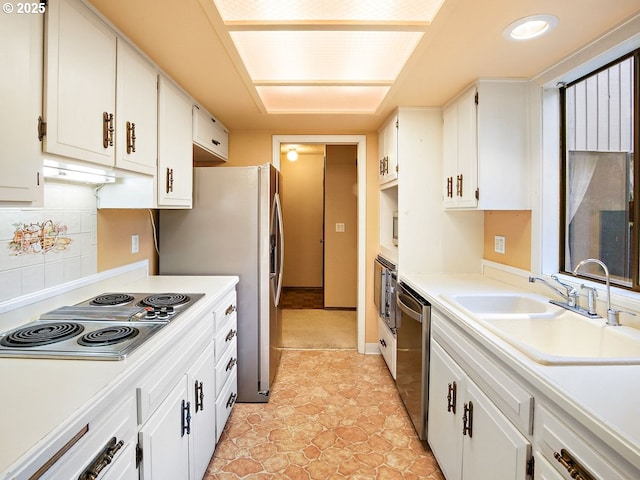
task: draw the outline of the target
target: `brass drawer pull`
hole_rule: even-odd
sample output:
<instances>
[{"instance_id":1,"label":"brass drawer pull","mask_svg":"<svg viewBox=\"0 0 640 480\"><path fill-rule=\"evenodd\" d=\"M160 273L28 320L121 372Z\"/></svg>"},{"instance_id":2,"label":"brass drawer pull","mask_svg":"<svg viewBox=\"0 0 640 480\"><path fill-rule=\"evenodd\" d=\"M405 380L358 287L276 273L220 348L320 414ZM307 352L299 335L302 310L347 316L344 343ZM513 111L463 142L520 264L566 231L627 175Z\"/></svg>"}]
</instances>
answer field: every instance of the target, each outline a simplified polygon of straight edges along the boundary
<instances>
[{"instance_id":1,"label":"brass drawer pull","mask_svg":"<svg viewBox=\"0 0 640 480\"><path fill-rule=\"evenodd\" d=\"M231 329L225 338L225 342L229 342L230 341L236 336L237 332L236 330L232 329Z\"/></svg>"},{"instance_id":2,"label":"brass drawer pull","mask_svg":"<svg viewBox=\"0 0 640 480\"><path fill-rule=\"evenodd\" d=\"M117 452L121 449L124 444L122 440L116 443L116 437L112 437L107 443L104 449L93 461L78 478L78 480L96 480L103 469L109 465L113 460L113 458Z\"/></svg>"},{"instance_id":3,"label":"brass drawer pull","mask_svg":"<svg viewBox=\"0 0 640 480\"><path fill-rule=\"evenodd\" d=\"M107 148L114 145L114 141L113 137L115 129L113 124L114 122L114 115L103 111L103 148Z\"/></svg>"},{"instance_id":4,"label":"brass drawer pull","mask_svg":"<svg viewBox=\"0 0 640 480\"><path fill-rule=\"evenodd\" d=\"M231 370L236 364L237 363L237 359L235 358L231 358L228 363L225 369L227 371Z\"/></svg>"},{"instance_id":5,"label":"brass drawer pull","mask_svg":"<svg viewBox=\"0 0 640 480\"><path fill-rule=\"evenodd\" d=\"M585 468L565 449L561 449L560 453L554 451L554 457L567 471L572 479L579 480L596 480L593 476L587 472Z\"/></svg>"},{"instance_id":6,"label":"brass drawer pull","mask_svg":"<svg viewBox=\"0 0 640 480\"><path fill-rule=\"evenodd\" d=\"M136 145L135 124L128 121L126 123L127 140L126 138L126 148L127 154L131 154L132 152L136 153Z\"/></svg>"},{"instance_id":7,"label":"brass drawer pull","mask_svg":"<svg viewBox=\"0 0 640 480\"><path fill-rule=\"evenodd\" d=\"M230 305L229 305L225 312L225 316L228 315L229 315L235 311L236 311L236 306L232 304Z\"/></svg>"}]
</instances>

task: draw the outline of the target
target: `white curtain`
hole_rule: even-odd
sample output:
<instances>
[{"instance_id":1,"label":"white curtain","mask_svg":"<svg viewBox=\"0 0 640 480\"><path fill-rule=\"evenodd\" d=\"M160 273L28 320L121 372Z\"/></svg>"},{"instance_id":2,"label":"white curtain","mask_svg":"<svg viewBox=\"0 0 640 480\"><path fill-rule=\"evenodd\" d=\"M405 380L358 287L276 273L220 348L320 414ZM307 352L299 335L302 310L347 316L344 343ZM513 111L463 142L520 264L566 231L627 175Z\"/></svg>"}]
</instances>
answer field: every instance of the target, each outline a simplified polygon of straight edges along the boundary
<instances>
[{"instance_id":1,"label":"white curtain","mask_svg":"<svg viewBox=\"0 0 640 480\"><path fill-rule=\"evenodd\" d=\"M568 229L584 198L592 179L602 152L576 151L570 151L568 156L567 175L567 209L566 228ZM569 235L565 235L565 261L568 266L572 266L571 251L569 241Z\"/></svg>"}]
</instances>

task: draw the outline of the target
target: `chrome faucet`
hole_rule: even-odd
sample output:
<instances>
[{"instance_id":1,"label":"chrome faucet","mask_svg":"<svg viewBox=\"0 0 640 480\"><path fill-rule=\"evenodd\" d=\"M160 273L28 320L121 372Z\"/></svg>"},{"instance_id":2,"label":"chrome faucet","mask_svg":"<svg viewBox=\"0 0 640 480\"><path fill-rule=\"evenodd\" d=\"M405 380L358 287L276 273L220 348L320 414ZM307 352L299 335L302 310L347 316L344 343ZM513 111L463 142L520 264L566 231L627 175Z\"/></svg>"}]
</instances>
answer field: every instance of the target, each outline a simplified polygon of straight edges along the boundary
<instances>
[{"instance_id":1,"label":"chrome faucet","mask_svg":"<svg viewBox=\"0 0 640 480\"><path fill-rule=\"evenodd\" d=\"M610 278L609 271L607 267L603 262L598 259L589 258L579 262L577 266L573 269L573 274L577 276L579 270L585 265L591 263L595 263L601 267L605 274L607 294L607 325L616 326L620 326L618 315L620 312L611 308Z\"/></svg>"},{"instance_id":2,"label":"chrome faucet","mask_svg":"<svg viewBox=\"0 0 640 480\"><path fill-rule=\"evenodd\" d=\"M551 278L564 288L564 292L543 278L531 276L528 278L530 283L540 282L546 285L555 291L559 295L566 300L566 304L561 302L551 301L555 304L573 310L579 309L578 301L579 297L577 289L571 285L560 281L557 275L551 275Z\"/></svg>"}]
</instances>

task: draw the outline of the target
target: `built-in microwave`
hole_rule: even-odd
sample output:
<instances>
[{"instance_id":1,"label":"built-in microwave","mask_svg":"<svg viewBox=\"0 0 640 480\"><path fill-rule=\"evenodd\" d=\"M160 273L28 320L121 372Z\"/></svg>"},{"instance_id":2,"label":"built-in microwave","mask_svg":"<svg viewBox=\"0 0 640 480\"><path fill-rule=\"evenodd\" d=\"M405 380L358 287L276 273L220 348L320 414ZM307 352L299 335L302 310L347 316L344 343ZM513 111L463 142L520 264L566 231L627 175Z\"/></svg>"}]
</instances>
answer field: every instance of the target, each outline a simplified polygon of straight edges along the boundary
<instances>
[{"instance_id":1,"label":"built-in microwave","mask_svg":"<svg viewBox=\"0 0 640 480\"><path fill-rule=\"evenodd\" d=\"M392 240L393 244L397 246L398 244L398 212L394 210L393 214L392 223Z\"/></svg>"}]
</instances>

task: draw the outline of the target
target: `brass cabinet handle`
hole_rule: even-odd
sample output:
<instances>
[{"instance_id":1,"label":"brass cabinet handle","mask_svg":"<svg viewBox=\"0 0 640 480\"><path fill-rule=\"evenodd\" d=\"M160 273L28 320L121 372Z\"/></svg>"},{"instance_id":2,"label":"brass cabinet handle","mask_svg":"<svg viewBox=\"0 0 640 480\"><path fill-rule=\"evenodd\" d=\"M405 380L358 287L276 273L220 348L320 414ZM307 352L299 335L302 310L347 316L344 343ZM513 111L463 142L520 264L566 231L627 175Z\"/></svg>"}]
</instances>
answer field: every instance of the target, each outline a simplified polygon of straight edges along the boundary
<instances>
[{"instance_id":1,"label":"brass cabinet handle","mask_svg":"<svg viewBox=\"0 0 640 480\"><path fill-rule=\"evenodd\" d=\"M168 167L166 169L166 192L167 194L171 192L173 192L173 185L174 181L173 174L173 169L172 169Z\"/></svg>"},{"instance_id":2,"label":"brass cabinet handle","mask_svg":"<svg viewBox=\"0 0 640 480\"><path fill-rule=\"evenodd\" d=\"M456 405L457 389L457 385L455 381L448 384L447 405L447 412L452 412L455 416L456 412Z\"/></svg>"},{"instance_id":3,"label":"brass cabinet handle","mask_svg":"<svg viewBox=\"0 0 640 480\"><path fill-rule=\"evenodd\" d=\"M114 140L113 138L115 129L113 124L114 120L114 115L103 111L103 148L107 148L114 145Z\"/></svg>"},{"instance_id":4,"label":"brass cabinet handle","mask_svg":"<svg viewBox=\"0 0 640 480\"><path fill-rule=\"evenodd\" d=\"M463 174L461 174L457 176L456 188L457 196L462 197L463 195Z\"/></svg>"},{"instance_id":5,"label":"brass cabinet handle","mask_svg":"<svg viewBox=\"0 0 640 480\"><path fill-rule=\"evenodd\" d=\"M587 472L585 468L565 449L561 449L560 453L554 451L554 457L567 471L572 479L577 480L596 480L593 476Z\"/></svg>"},{"instance_id":6,"label":"brass cabinet handle","mask_svg":"<svg viewBox=\"0 0 640 480\"><path fill-rule=\"evenodd\" d=\"M231 358L228 363L225 369L225 371L229 371L230 370L236 365L237 361L237 359L235 358Z\"/></svg>"},{"instance_id":7,"label":"brass cabinet handle","mask_svg":"<svg viewBox=\"0 0 640 480\"><path fill-rule=\"evenodd\" d=\"M473 404L470 400L469 403L464 403L464 411L462 419L463 421L463 436L468 434L470 438L472 437L473 421Z\"/></svg>"},{"instance_id":8,"label":"brass cabinet handle","mask_svg":"<svg viewBox=\"0 0 640 480\"><path fill-rule=\"evenodd\" d=\"M78 478L78 480L96 480L102 470L112 462L115 455L122 447L124 443L121 439L118 443L116 437L112 437L107 443L102 452L96 456L92 462Z\"/></svg>"},{"instance_id":9,"label":"brass cabinet handle","mask_svg":"<svg viewBox=\"0 0 640 480\"><path fill-rule=\"evenodd\" d=\"M379 160L379 174L382 175L384 174L384 158Z\"/></svg>"},{"instance_id":10,"label":"brass cabinet handle","mask_svg":"<svg viewBox=\"0 0 640 480\"><path fill-rule=\"evenodd\" d=\"M229 342L230 341L236 336L237 332L236 330L231 329L225 338L225 342Z\"/></svg>"},{"instance_id":11,"label":"brass cabinet handle","mask_svg":"<svg viewBox=\"0 0 640 480\"><path fill-rule=\"evenodd\" d=\"M196 413L203 410L204 408L204 401L203 382L198 382L196 379L195 384L195 396L196 402L195 409Z\"/></svg>"},{"instance_id":12,"label":"brass cabinet handle","mask_svg":"<svg viewBox=\"0 0 640 480\"><path fill-rule=\"evenodd\" d=\"M182 415L181 422L182 420L181 430L181 434L182 438L185 434L190 434L190 425L191 419L190 406L190 402L185 402L185 400L182 400Z\"/></svg>"},{"instance_id":13,"label":"brass cabinet handle","mask_svg":"<svg viewBox=\"0 0 640 480\"><path fill-rule=\"evenodd\" d=\"M225 311L225 316L229 315L235 311L236 310L236 306L232 304L230 305L229 305Z\"/></svg>"},{"instance_id":14,"label":"brass cabinet handle","mask_svg":"<svg viewBox=\"0 0 640 480\"><path fill-rule=\"evenodd\" d=\"M126 124L127 139L126 140L126 148L127 154L131 154L131 153L136 151L136 145L135 123L127 121Z\"/></svg>"},{"instance_id":15,"label":"brass cabinet handle","mask_svg":"<svg viewBox=\"0 0 640 480\"><path fill-rule=\"evenodd\" d=\"M221 142L214 139L211 139L212 143L216 146L220 145Z\"/></svg>"},{"instance_id":16,"label":"brass cabinet handle","mask_svg":"<svg viewBox=\"0 0 640 480\"><path fill-rule=\"evenodd\" d=\"M447 197L449 198L453 198L453 177L451 176L449 177L447 177Z\"/></svg>"},{"instance_id":17,"label":"brass cabinet handle","mask_svg":"<svg viewBox=\"0 0 640 480\"><path fill-rule=\"evenodd\" d=\"M237 395L236 393L231 393L231 394L226 405L227 409L228 408L232 407L235 402Z\"/></svg>"}]
</instances>

